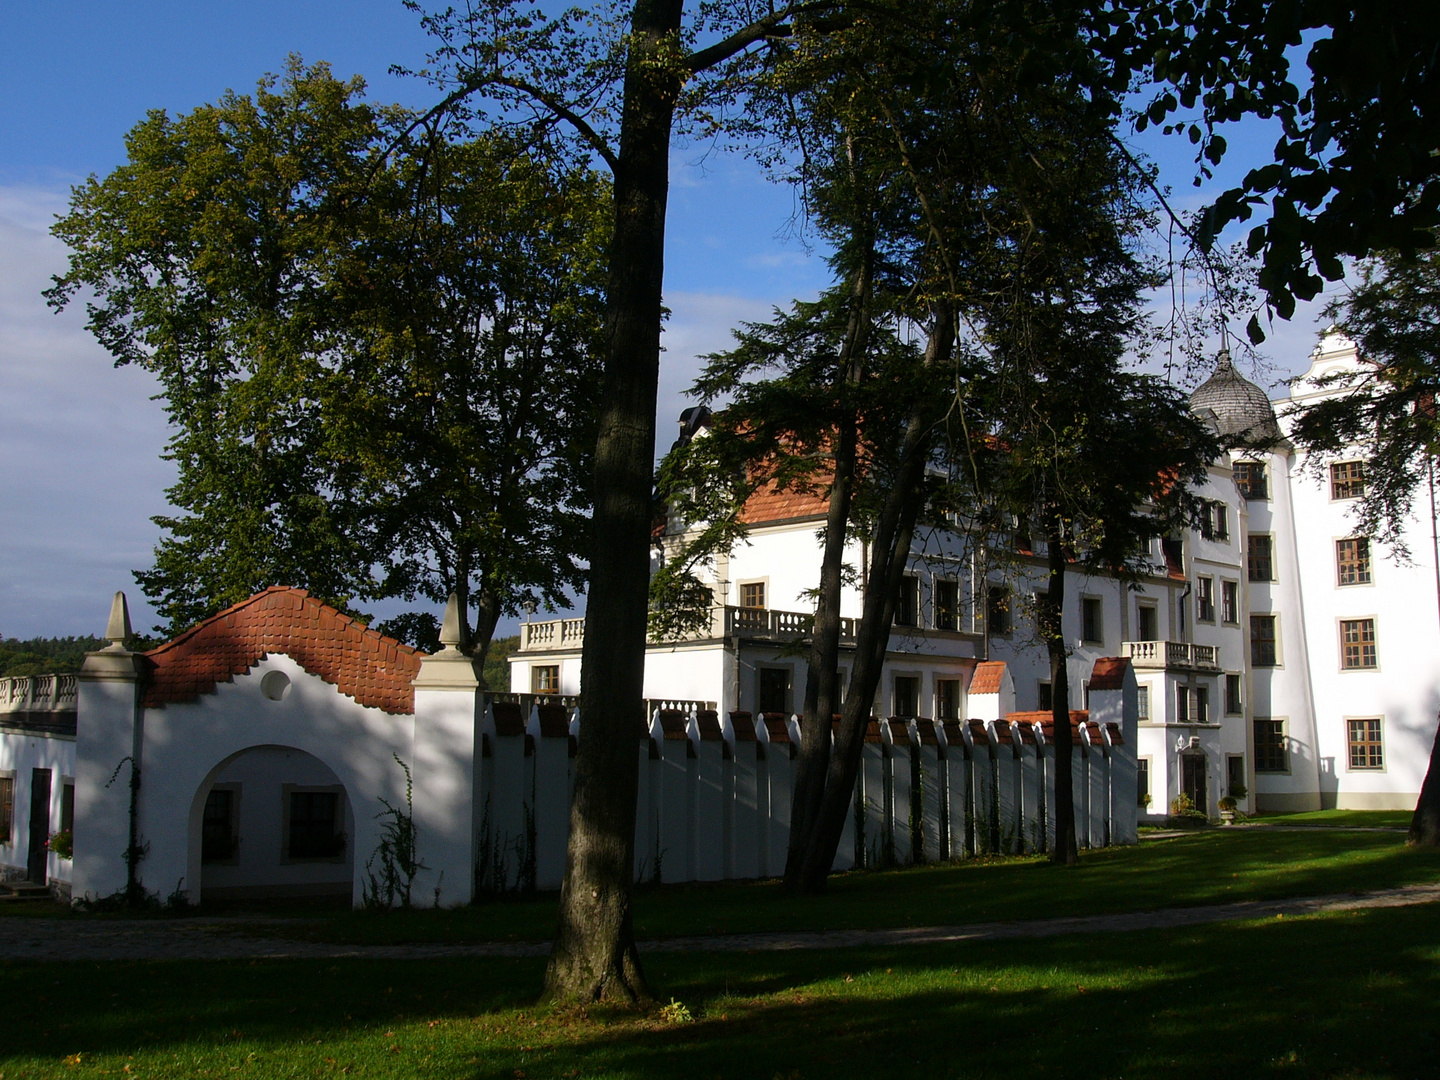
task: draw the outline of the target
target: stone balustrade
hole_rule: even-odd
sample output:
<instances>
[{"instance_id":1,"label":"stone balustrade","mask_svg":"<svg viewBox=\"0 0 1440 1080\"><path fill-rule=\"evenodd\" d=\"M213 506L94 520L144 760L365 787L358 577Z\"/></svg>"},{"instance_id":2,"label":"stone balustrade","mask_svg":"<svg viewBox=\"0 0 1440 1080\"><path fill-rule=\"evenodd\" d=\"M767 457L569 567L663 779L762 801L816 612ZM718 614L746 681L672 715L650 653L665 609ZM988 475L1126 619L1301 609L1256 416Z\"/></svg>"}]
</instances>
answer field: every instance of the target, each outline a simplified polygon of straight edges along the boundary
<instances>
[{"instance_id":1,"label":"stone balustrade","mask_svg":"<svg viewBox=\"0 0 1440 1080\"><path fill-rule=\"evenodd\" d=\"M1122 643L1122 655L1130 658L1136 669L1220 671L1218 647L1213 646L1174 641L1132 641Z\"/></svg>"},{"instance_id":2,"label":"stone balustrade","mask_svg":"<svg viewBox=\"0 0 1440 1080\"><path fill-rule=\"evenodd\" d=\"M76 709L78 696L77 676L73 673L28 676L13 676L0 678L0 712L55 712L72 711Z\"/></svg>"}]
</instances>

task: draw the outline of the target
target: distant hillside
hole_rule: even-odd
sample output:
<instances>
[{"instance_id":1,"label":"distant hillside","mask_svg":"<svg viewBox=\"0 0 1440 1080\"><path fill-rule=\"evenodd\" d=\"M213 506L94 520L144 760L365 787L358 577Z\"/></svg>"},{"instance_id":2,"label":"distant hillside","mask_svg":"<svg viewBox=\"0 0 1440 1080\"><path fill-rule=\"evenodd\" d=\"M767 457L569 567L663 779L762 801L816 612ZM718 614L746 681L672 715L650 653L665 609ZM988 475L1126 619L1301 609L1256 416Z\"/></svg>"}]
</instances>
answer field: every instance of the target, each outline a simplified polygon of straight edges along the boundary
<instances>
[{"instance_id":1,"label":"distant hillside","mask_svg":"<svg viewBox=\"0 0 1440 1080\"><path fill-rule=\"evenodd\" d=\"M493 692L505 692L510 690L509 665L505 659L519 650L519 635L509 637L492 639L483 669L488 689Z\"/></svg>"},{"instance_id":2,"label":"distant hillside","mask_svg":"<svg viewBox=\"0 0 1440 1080\"><path fill-rule=\"evenodd\" d=\"M90 636L81 637L16 639L0 638L0 676L23 676L78 671L84 659L85 653L102 649L109 643L105 640Z\"/></svg>"}]
</instances>

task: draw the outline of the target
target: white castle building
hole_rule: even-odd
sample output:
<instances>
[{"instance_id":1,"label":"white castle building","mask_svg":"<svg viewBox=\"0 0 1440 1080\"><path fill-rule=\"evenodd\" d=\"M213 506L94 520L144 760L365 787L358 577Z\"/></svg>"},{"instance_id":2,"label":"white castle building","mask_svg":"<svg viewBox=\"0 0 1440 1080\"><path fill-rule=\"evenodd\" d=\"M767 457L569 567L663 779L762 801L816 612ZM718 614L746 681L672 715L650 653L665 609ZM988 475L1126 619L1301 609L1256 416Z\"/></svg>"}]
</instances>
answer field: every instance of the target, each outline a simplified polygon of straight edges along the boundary
<instances>
[{"instance_id":1,"label":"white castle building","mask_svg":"<svg viewBox=\"0 0 1440 1080\"><path fill-rule=\"evenodd\" d=\"M1103 576L1072 575L1063 617L1074 711L1088 706L1090 672L1101 657L1128 657L1139 681L1138 800L1153 815L1163 815L1181 793L1213 817L1219 799L1230 794L1243 811L1412 807L1419 795L1440 708L1440 585L1432 520L1411 523L1413 564L1397 563L1381 546L1354 534L1347 512L1364 489L1363 453L1316 467L1283 436L1288 413L1318 396L1317 379L1360 364L1354 344L1334 333L1325 336L1291 398L1273 403L1222 356L1213 375L1191 395L1191 406L1234 448L1212 464L1202 495L1210 508L1204 528L1153 542L1150 573L1133 590ZM803 700L810 591L817 581L825 498L768 490L746 504L749 540L711 566L716 602L709 632L649 647L645 695L714 701L720 713L792 714ZM973 716L977 666L1003 660L1014 693L1001 715L1050 709L1049 661L1030 630L1035 592L1046 587L1044 550L1028 554L1028 569L1001 577L959 533L929 532L916 542L876 705L877 717L950 719ZM526 623L512 666L512 690L578 694L583 619ZM848 587L842 599L842 616L859 617L860 589ZM858 543L846 561L865 565Z\"/></svg>"},{"instance_id":2,"label":"white castle building","mask_svg":"<svg viewBox=\"0 0 1440 1080\"><path fill-rule=\"evenodd\" d=\"M472 659L458 651L458 613L448 610L442 650L431 657L385 637L297 590L275 586L144 654L127 652L128 616L117 594L104 648L78 674L0 680L0 876L97 899L125 890L178 900L329 894L360 902L464 904L481 892L559 887L567 839L584 619L525 623L508 694L485 694ZM1313 469L1288 441L1265 394L1223 361L1190 400L1237 447L1213 464L1201 494L1209 508L1203 529L1155 541L1138 587L1077 573L1066 587L1077 828L1082 847L1135 842L1137 816L1161 815L1182 792L1212 817L1228 793L1246 810L1413 806L1426 768L1440 694L1433 662L1440 636L1434 520L1412 526L1417 565L1400 565L1351 529L1346 513L1365 485L1361 454ZM938 529L916 541L837 868L1043 848L1054 831L1049 664L1028 628L1046 575L1044 552L1020 552L1017 571L1001 578L959 534ZM712 564L716 601L707 631L648 648L646 726L636 723L639 768L635 876L676 882L777 875L784 865L805 659L823 499L764 490L746 505L750 541ZM1307 381L1359 362L1350 343L1331 335L1315 351ZM419 864L397 865L396 827L413 828ZM861 599L851 588L841 614L853 621Z\"/></svg>"}]
</instances>

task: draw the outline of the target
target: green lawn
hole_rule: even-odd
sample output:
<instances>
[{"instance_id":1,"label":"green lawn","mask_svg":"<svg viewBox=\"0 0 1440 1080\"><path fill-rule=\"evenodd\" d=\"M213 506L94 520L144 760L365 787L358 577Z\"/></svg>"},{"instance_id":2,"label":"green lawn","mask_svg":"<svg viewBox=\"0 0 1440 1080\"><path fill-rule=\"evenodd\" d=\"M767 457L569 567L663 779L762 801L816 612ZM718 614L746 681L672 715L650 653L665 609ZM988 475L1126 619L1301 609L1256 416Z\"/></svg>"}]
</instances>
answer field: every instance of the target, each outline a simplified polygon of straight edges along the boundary
<instances>
[{"instance_id":1,"label":"green lawn","mask_svg":"<svg viewBox=\"0 0 1440 1080\"><path fill-rule=\"evenodd\" d=\"M1325 1078L1329 1080L1411 1080L1435 1075L1440 1033L1431 1005L1440 995L1440 907L1430 906L1161 931L905 949L768 954L655 955L647 972L663 996L679 998L695 1020L667 1024L655 1014L557 1014L531 1006L542 968L539 961L0 964L9 994L0 1015L0 1074L4 1077L221 1077L348 1076L482 1080L585 1078L927 1078Z\"/></svg>"},{"instance_id":2,"label":"green lawn","mask_svg":"<svg viewBox=\"0 0 1440 1080\"><path fill-rule=\"evenodd\" d=\"M643 888L637 893L635 923L639 938L771 930L817 930L953 924L1080 913L1094 914L1367 890L1440 879L1440 851L1407 849L1400 835L1379 833L1297 832L1234 828L1212 830L1176 839L1083 853L1079 868L1055 868L1040 858L1011 858L834 877L827 896L792 900L775 881ZM495 940L547 940L554 931L555 898L550 895L533 900L487 903L459 910L392 913L337 911L276 932L312 939L355 944Z\"/></svg>"}]
</instances>

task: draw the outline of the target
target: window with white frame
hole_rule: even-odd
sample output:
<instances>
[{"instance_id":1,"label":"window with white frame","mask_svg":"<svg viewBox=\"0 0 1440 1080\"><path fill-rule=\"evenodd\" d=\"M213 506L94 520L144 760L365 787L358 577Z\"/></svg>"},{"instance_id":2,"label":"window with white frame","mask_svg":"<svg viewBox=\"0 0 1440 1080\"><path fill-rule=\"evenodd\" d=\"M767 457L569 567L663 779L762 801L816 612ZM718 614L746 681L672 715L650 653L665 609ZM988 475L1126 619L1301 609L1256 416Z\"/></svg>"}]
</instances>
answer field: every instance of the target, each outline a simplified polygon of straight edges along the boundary
<instances>
[{"instance_id":1,"label":"window with white frame","mask_svg":"<svg viewBox=\"0 0 1440 1080\"><path fill-rule=\"evenodd\" d=\"M1369 542L1366 537L1340 539L1336 541L1337 584L1341 586L1371 584L1372 574Z\"/></svg>"},{"instance_id":2,"label":"window with white frame","mask_svg":"<svg viewBox=\"0 0 1440 1080\"><path fill-rule=\"evenodd\" d=\"M1215 622L1216 617L1215 596L1215 583L1212 577L1202 576L1196 578L1196 593L1197 621L1211 623Z\"/></svg>"},{"instance_id":3,"label":"window with white frame","mask_svg":"<svg viewBox=\"0 0 1440 1080\"><path fill-rule=\"evenodd\" d=\"M1340 621L1341 650L1341 670L1372 670L1378 668L1378 659L1376 641L1375 619L1371 618L1345 619Z\"/></svg>"},{"instance_id":4,"label":"window with white frame","mask_svg":"<svg viewBox=\"0 0 1440 1080\"><path fill-rule=\"evenodd\" d=\"M558 694L560 689L560 669L558 664L554 665L535 665L531 667L532 683L532 692L538 694Z\"/></svg>"},{"instance_id":5,"label":"window with white frame","mask_svg":"<svg viewBox=\"0 0 1440 1080\"><path fill-rule=\"evenodd\" d=\"M959 719L961 681L954 679L937 679L935 683L936 697L936 718L942 720L950 720Z\"/></svg>"},{"instance_id":6,"label":"window with white frame","mask_svg":"<svg viewBox=\"0 0 1440 1080\"><path fill-rule=\"evenodd\" d=\"M1254 721L1255 765L1257 772L1278 773L1288 772L1288 751L1284 718L1257 717Z\"/></svg>"},{"instance_id":7,"label":"window with white frame","mask_svg":"<svg viewBox=\"0 0 1440 1080\"><path fill-rule=\"evenodd\" d=\"M954 631L959 629L959 582L950 579L938 578L933 582L934 596L934 624L937 629Z\"/></svg>"},{"instance_id":8,"label":"window with white frame","mask_svg":"<svg viewBox=\"0 0 1440 1080\"><path fill-rule=\"evenodd\" d=\"M1231 580L1222 580L1221 585L1221 619L1226 624L1235 625L1239 624L1239 611L1238 582Z\"/></svg>"},{"instance_id":9,"label":"window with white frame","mask_svg":"<svg viewBox=\"0 0 1440 1080\"><path fill-rule=\"evenodd\" d=\"M1103 608L1102 599L1095 597L1082 597L1082 634L1085 641L1090 643L1101 644L1104 638L1103 629Z\"/></svg>"},{"instance_id":10,"label":"window with white frame","mask_svg":"<svg viewBox=\"0 0 1440 1080\"><path fill-rule=\"evenodd\" d=\"M1364 469L1363 461L1336 462L1330 465L1331 500L1342 500L1356 498L1362 496L1365 490Z\"/></svg>"},{"instance_id":11,"label":"window with white frame","mask_svg":"<svg viewBox=\"0 0 1440 1080\"><path fill-rule=\"evenodd\" d=\"M1381 718L1347 719L1347 732L1349 768L1357 771L1362 770L1372 771L1384 769L1384 763L1382 722Z\"/></svg>"},{"instance_id":12,"label":"window with white frame","mask_svg":"<svg viewBox=\"0 0 1440 1080\"><path fill-rule=\"evenodd\" d=\"M1140 722L1150 722L1150 686L1142 685L1137 688L1137 714Z\"/></svg>"}]
</instances>

